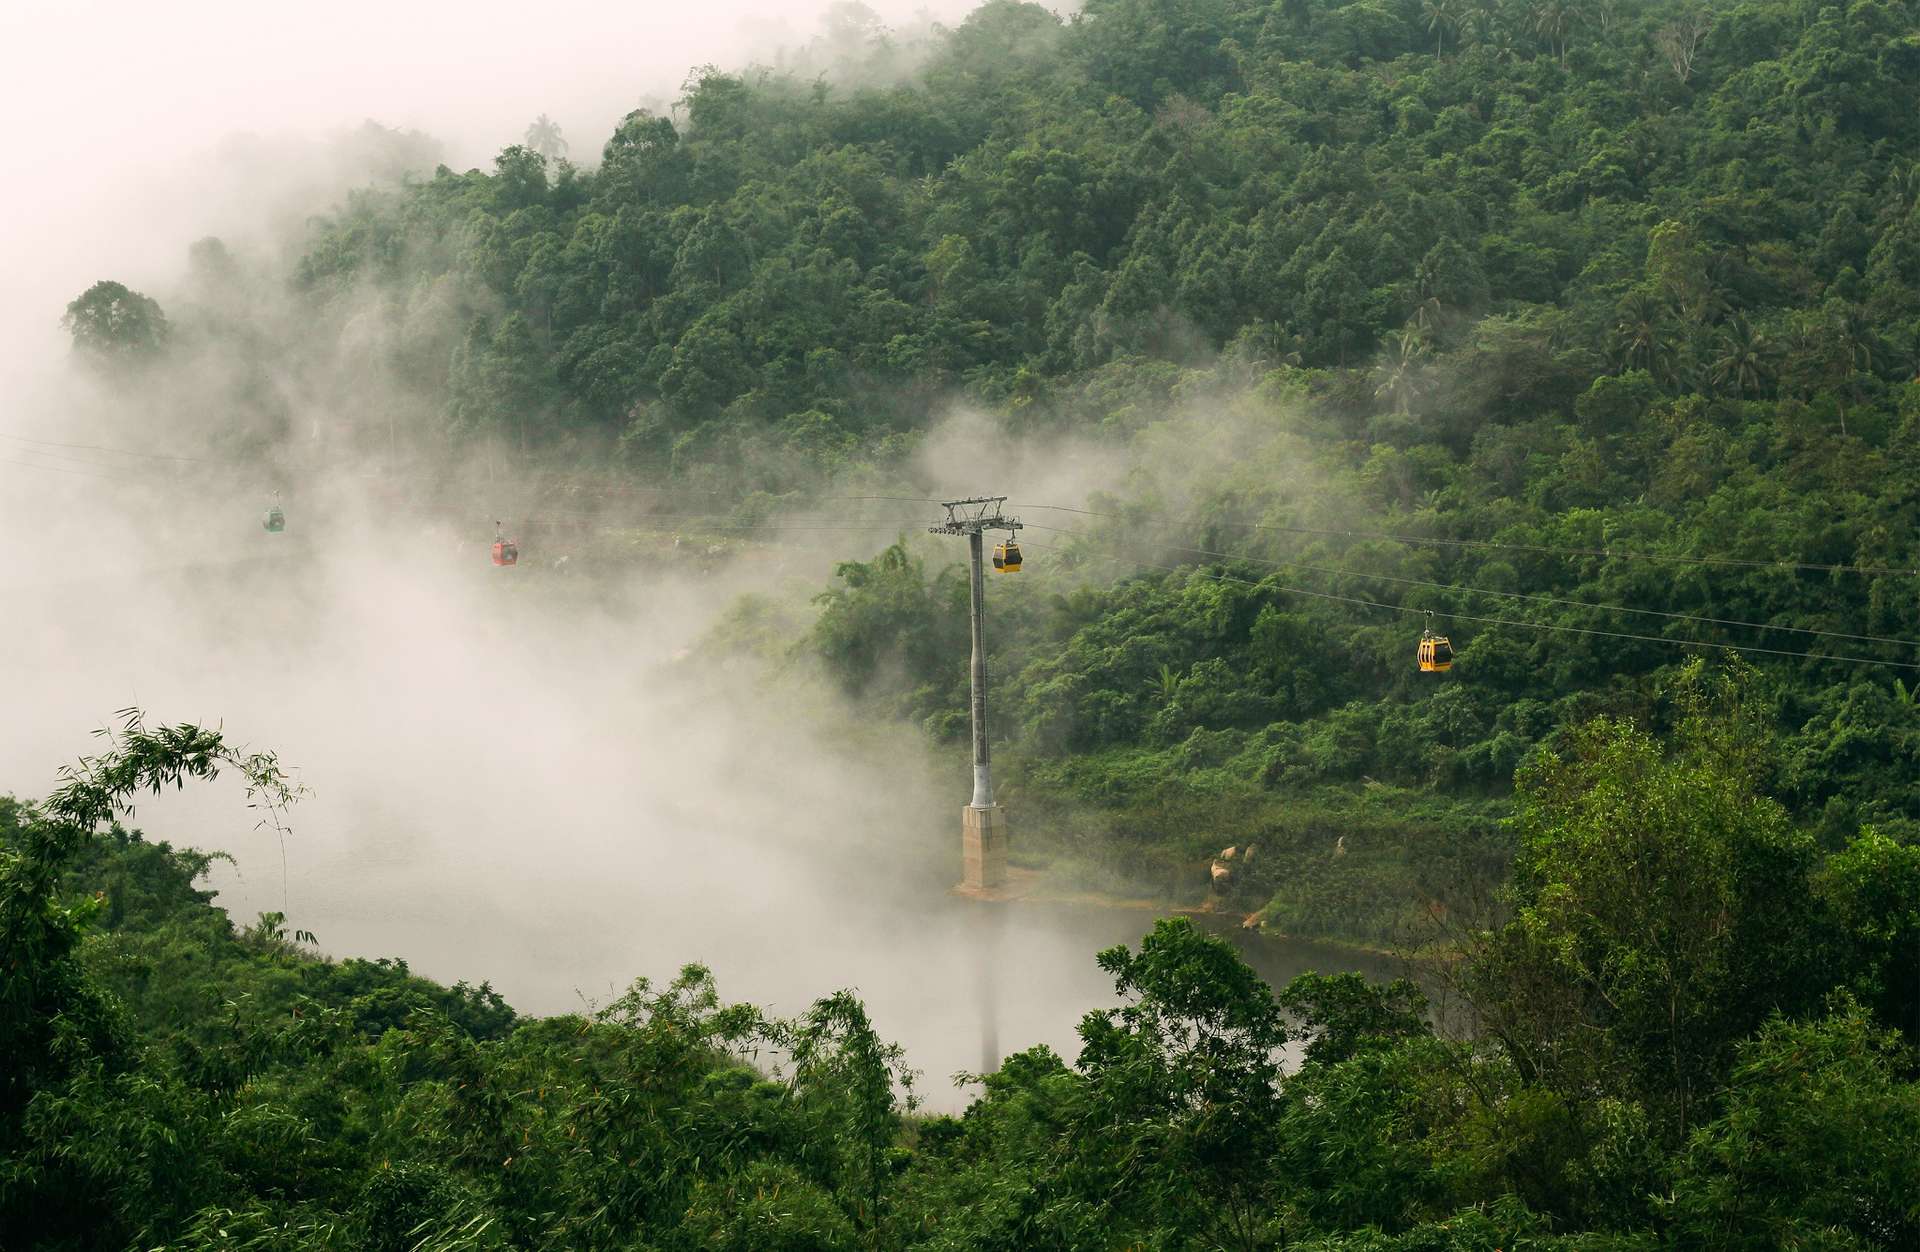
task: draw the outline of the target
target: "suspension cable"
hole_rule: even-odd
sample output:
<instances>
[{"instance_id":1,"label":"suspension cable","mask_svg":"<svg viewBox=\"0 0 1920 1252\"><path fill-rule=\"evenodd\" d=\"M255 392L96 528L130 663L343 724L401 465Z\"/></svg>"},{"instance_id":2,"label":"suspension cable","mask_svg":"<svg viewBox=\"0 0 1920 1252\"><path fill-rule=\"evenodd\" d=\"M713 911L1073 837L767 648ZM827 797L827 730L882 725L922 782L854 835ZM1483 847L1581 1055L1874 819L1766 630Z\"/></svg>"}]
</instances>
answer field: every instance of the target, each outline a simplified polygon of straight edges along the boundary
<instances>
[{"instance_id":1,"label":"suspension cable","mask_svg":"<svg viewBox=\"0 0 1920 1252\"><path fill-rule=\"evenodd\" d=\"M1907 670L1920 670L1920 663L1888 660L1842 654L1812 653L1745 645L1684 639L1478 615L1435 611L1435 616L1479 624L1510 626L1542 632L1557 632L1685 647L1812 660L1830 661ZM1401 613L1427 613L1425 608L1400 605L1279 584L1272 579L1254 580L1192 566L1169 566L1130 556L1093 551L1095 558L1173 573L1180 573L1258 588L1271 588L1291 594L1360 605Z\"/></svg>"},{"instance_id":2,"label":"suspension cable","mask_svg":"<svg viewBox=\"0 0 1920 1252\"><path fill-rule=\"evenodd\" d=\"M1798 572L1843 573L1867 576L1900 576L1920 575L1920 568L1837 564L1652 553L1621 549L1503 543L1489 540L1455 539L1363 530L1321 528L1221 519L1210 524L1290 534L1353 539L1373 539L1420 545L1516 552L1567 557L1590 557L1703 566L1790 570ZM1130 522L1125 515L1088 509L1022 502L1020 508L1048 510Z\"/></svg>"},{"instance_id":3,"label":"suspension cable","mask_svg":"<svg viewBox=\"0 0 1920 1252\"><path fill-rule=\"evenodd\" d=\"M1504 591L1302 562L1294 562L1171 544L1162 546L1172 551L1287 569L1295 569L1465 594L1619 613L1644 615L1691 623L1801 634L1812 636L1920 648L1920 641L1890 637L1721 618L1631 606L1591 602L1528 593ZM1085 536L1087 532L1029 522L1027 527L1056 533Z\"/></svg>"}]
</instances>

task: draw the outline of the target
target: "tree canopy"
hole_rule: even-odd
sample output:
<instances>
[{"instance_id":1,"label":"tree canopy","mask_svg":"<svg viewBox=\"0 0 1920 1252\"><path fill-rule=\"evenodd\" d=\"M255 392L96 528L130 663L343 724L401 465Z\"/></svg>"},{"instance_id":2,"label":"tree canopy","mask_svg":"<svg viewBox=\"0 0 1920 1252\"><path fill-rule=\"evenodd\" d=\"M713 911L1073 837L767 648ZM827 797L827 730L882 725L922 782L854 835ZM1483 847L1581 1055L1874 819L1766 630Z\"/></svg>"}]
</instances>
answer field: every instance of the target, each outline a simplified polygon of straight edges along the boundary
<instances>
[{"instance_id":1,"label":"tree canopy","mask_svg":"<svg viewBox=\"0 0 1920 1252\"><path fill-rule=\"evenodd\" d=\"M1920 1000L1920 594L1920 16L1906 0L1279 0L1087 0L1072 17L997 0L907 48L849 7L815 51L828 74L699 68L669 112L633 111L581 166L545 120L490 165L360 190L310 224L288 273L203 242L170 322L150 298L101 282L67 310L77 349L123 383L163 357L211 383L194 410L207 444L250 447L306 404L344 413L349 444L489 452L578 493L699 492L745 532L829 489L927 495L948 415L976 411L996 453L1052 455L1062 495L1026 500L1027 572L994 584L992 703L1004 802L1020 810L1026 855L1100 886L1170 881L1229 844L1249 849L1220 903L1284 933L1419 947L1418 981L1311 975L1276 993L1191 919L1100 955L1117 1003L1091 1007L1072 1058L1032 1047L996 1067L962 1116L921 1116L905 1058L845 992L785 1020L724 1000L699 966L588 1015L523 1019L487 987L436 987L394 961L328 960L283 916L236 928L195 884L207 861L116 827L132 791L237 767L277 776L202 729L134 726L44 805L0 807L1 1227L27 1248L1432 1248L1905 1247L1920 1243ZM965 579L921 537L843 563L790 650L867 708L952 738L966 727ZM1428 612L1458 650L1446 676L1411 664ZM284 287L298 316L261 312Z\"/></svg>"},{"instance_id":2,"label":"tree canopy","mask_svg":"<svg viewBox=\"0 0 1920 1252\"><path fill-rule=\"evenodd\" d=\"M1072 1062L1041 1046L1017 1052L983 1076L963 1116L917 1114L911 1060L880 1036L857 997L841 991L790 1020L722 1001L710 973L691 966L666 987L641 982L598 1012L541 1019L518 1016L487 986L438 987L395 961L329 960L277 913L237 929L196 884L210 858L146 841L117 823L135 792L237 768L276 806L294 797L273 757L236 752L214 731L132 723L39 808L0 802L0 918L8 944L0 1011L10 1059L0 1111L0 1213L12 1248L917 1248L1058 1247L1402 1248L1907 1247L1920 1231L1913 999L1920 931L1910 900L1874 895L1861 870L1890 849L1870 830L1830 855L1790 829L1750 768L1765 724L1705 674L1676 699L1680 726L1667 740L1600 718L1522 777L1523 849L1509 918L1419 974L1430 987L1463 993L1473 1019L1450 1026L1415 983L1308 974L1274 992L1221 939L1178 917L1098 956L1117 999L1085 1014Z\"/></svg>"}]
</instances>

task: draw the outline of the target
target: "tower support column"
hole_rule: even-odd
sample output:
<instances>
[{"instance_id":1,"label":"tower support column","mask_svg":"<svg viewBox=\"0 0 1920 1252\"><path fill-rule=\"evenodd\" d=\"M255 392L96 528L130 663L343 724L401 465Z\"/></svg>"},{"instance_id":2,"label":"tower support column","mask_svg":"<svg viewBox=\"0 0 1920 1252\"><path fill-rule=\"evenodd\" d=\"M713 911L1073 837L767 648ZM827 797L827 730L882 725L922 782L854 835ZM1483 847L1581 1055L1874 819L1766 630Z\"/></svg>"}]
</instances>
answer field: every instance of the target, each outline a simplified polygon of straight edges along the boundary
<instances>
[{"instance_id":1,"label":"tower support column","mask_svg":"<svg viewBox=\"0 0 1920 1252\"><path fill-rule=\"evenodd\" d=\"M994 801L987 722L988 670L985 631L985 530L996 529L1017 532L1021 527L1019 520L1002 516L999 507L1006 497L980 497L943 503L949 514L945 524L929 528L935 533L964 536L968 542L969 564L971 667L970 713L972 752L972 791L970 803L963 809L962 840L962 889L979 892L1001 889L1007 882L1007 824L1005 812Z\"/></svg>"}]
</instances>

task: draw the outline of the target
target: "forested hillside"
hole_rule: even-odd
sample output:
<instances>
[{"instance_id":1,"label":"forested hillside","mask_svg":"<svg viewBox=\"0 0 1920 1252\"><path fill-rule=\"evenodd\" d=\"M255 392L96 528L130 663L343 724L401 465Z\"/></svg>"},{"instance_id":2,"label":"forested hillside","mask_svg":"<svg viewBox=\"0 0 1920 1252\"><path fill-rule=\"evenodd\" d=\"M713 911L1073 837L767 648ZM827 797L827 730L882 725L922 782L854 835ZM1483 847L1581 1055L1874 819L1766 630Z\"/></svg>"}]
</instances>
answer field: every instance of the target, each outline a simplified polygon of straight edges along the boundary
<instances>
[{"instance_id":1,"label":"forested hillside","mask_svg":"<svg viewBox=\"0 0 1920 1252\"><path fill-rule=\"evenodd\" d=\"M1072 498L1015 498L1030 526L1028 574L995 584L994 704L1007 801L1035 816L1024 850L1106 881L1160 882L1224 843L1264 841L1277 926L1384 942L1457 881L1498 872L1511 848L1492 826L1514 770L1532 748L1596 711L1653 718L1659 684L1695 641L1751 649L1784 737L1770 786L1833 847L1865 821L1915 831L1920 534L1920 34L1911 4L1693 4L1093 0L1071 18L1000 0L904 48L850 6L806 73L695 71L671 116L630 114L590 164L561 161L549 128L481 170L366 191L312 226L285 281L202 244L165 348L139 306L107 337L98 306L76 307L75 342L97 354L219 363L220 394L193 397L214 445L273 448L293 411L324 410L337 441L372 451L500 446L525 480L573 466L572 500L636 483L704 494L652 496L668 527L763 525L833 483L920 493L993 487L997 464L1045 455L1100 464ZM914 543L858 568L829 593L810 644L848 689L951 737L964 725L966 673L952 552ZM990 416L962 482L928 482L914 454L957 407ZM1451 675L1418 675L1411 657L1427 611L1460 652ZM1358 856L1337 867L1322 854L1344 830Z\"/></svg>"},{"instance_id":2,"label":"forested hillside","mask_svg":"<svg viewBox=\"0 0 1920 1252\"><path fill-rule=\"evenodd\" d=\"M1095 2L1066 24L1037 6L992 2L931 48L923 70L888 89L699 70L672 119L637 112L620 125L591 171L510 147L490 173L441 173L421 187L358 198L316 232L298 275L322 307L376 294L401 346L400 376L442 400L458 429L505 428L534 442L611 430L639 464L688 471L771 449L824 461L885 456L887 435L920 429L957 391L1035 422L1103 422L1150 398L1154 360L1193 366L1223 351L1254 371L1288 370L1359 439L1480 465L1503 488L1536 450L1595 462L1542 504L1605 503L1624 469L1609 439L1646 425L1693 438L1701 480L1667 484L1669 496L1714 486L1715 457L1736 454L1701 431L1794 411L1793 431L1887 441L1898 419L1890 388L1919 371L1914 85L1920 62L1911 11L1901 4L1739 6L1155 3ZM1558 414L1558 447L1529 424ZM1708 408L1668 410L1680 394L1698 394Z\"/></svg>"},{"instance_id":3,"label":"forested hillside","mask_svg":"<svg viewBox=\"0 0 1920 1252\"><path fill-rule=\"evenodd\" d=\"M0 1246L37 1248L1272 1248L1357 1249L1898 1248L1920 1245L1920 626L1920 14L1910 2L1606 4L1605 0L1088 0L1072 18L1001 0L904 46L848 7L805 72L696 70L670 115L636 112L579 165L539 126L485 171L437 173L356 193L277 260L203 240L177 293L96 286L68 309L77 351L105 377L191 415L181 446L257 458L287 480L328 458L419 468L478 453L539 512L548 493L628 527L741 538L840 494L902 497L897 542L802 603L750 602L722 633L820 670L855 702L957 746L966 722L965 578L917 518L919 499L1025 474L1026 572L992 581L993 735L1019 858L1103 887L1185 889L1223 844L1260 848L1227 897L1278 931L1419 948L1422 985L1311 977L1275 993L1219 942L1178 921L1101 957L1122 1007L1088 1014L1072 1064L1040 1047L1007 1058L963 1117L918 1117L900 1098L907 1066L846 995L785 1021L723 1003L703 972L572 1018L520 1019L487 988L437 988L393 964L329 963L274 916L236 930L193 884L205 860L141 841L113 824L136 789L238 768L271 793L276 771L192 730L129 734L42 807L0 809ZM1414 646L1429 625L1459 649L1450 673L1418 673Z\"/></svg>"},{"instance_id":4,"label":"forested hillside","mask_svg":"<svg viewBox=\"0 0 1920 1252\"><path fill-rule=\"evenodd\" d=\"M1220 941L1177 919L1099 956L1120 1002L1085 1015L1073 1064L1040 1046L1007 1057L962 1117L919 1117L904 1099L912 1061L884 1042L852 993L832 995L790 1020L723 1003L708 973L692 967L669 987L640 984L594 1013L520 1019L486 987L438 988L393 962L325 961L275 913L239 931L195 884L208 859L146 842L116 824L139 793L235 771L273 813L294 797L274 758L237 754L214 731L127 723L37 810L0 802L0 1231L9 1249L812 1249L1198 1248L1363 1250L1907 1248L1920 1238L1920 1091L1914 1072L1920 850L1869 831L1830 855L1757 788L1773 745L1738 684L1693 672L1679 693L1671 742L1601 719L1522 774L1511 920L1458 935L1454 955L1427 973L1472 1029L1436 1034L1420 987L1306 974L1276 994Z\"/></svg>"}]
</instances>

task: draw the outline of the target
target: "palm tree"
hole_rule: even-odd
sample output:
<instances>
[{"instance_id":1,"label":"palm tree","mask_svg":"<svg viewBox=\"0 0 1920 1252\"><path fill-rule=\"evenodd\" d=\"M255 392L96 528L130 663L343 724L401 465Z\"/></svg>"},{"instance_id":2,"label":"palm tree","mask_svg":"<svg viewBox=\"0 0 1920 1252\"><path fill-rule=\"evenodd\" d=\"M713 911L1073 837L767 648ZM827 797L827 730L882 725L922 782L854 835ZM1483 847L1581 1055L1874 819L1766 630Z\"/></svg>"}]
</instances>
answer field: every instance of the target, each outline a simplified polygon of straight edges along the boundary
<instances>
[{"instance_id":1,"label":"palm tree","mask_svg":"<svg viewBox=\"0 0 1920 1252\"><path fill-rule=\"evenodd\" d=\"M1437 338L1446 311L1445 306L1437 295L1428 294L1414 310L1408 324L1424 344Z\"/></svg>"},{"instance_id":2,"label":"palm tree","mask_svg":"<svg viewBox=\"0 0 1920 1252\"><path fill-rule=\"evenodd\" d=\"M1518 59L1521 53L1512 28L1504 24L1491 27L1482 41L1490 53L1492 59L1498 63L1509 63Z\"/></svg>"},{"instance_id":3,"label":"palm tree","mask_svg":"<svg viewBox=\"0 0 1920 1252\"><path fill-rule=\"evenodd\" d=\"M1888 188L1891 198L1892 217L1903 217L1920 204L1920 161L1916 161L1889 176Z\"/></svg>"},{"instance_id":4,"label":"palm tree","mask_svg":"<svg viewBox=\"0 0 1920 1252\"><path fill-rule=\"evenodd\" d=\"M1152 682L1152 689L1159 705L1164 708L1173 705L1177 699L1182 673L1164 661L1158 668L1157 674Z\"/></svg>"},{"instance_id":5,"label":"palm tree","mask_svg":"<svg viewBox=\"0 0 1920 1252\"><path fill-rule=\"evenodd\" d=\"M1726 297L1713 283L1710 277L1701 274L1684 276L1677 281L1663 285L1663 294L1674 316L1690 325L1703 327L1713 324L1727 309Z\"/></svg>"},{"instance_id":6,"label":"palm tree","mask_svg":"<svg viewBox=\"0 0 1920 1252\"><path fill-rule=\"evenodd\" d=\"M1535 31L1546 40L1563 68L1566 62L1567 42L1571 29L1584 16L1580 0L1539 0L1531 7L1530 14Z\"/></svg>"},{"instance_id":7,"label":"palm tree","mask_svg":"<svg viewBox=\"0 0 1920 1252\"><path fill-rule=\"evenodd\" d=\"M1427 21L1427 31L1436 35L1436 56L1444 56L1444 43L1448 30L1458 31L1460 23L1460 11L1459 0L1423 0L1422 9Z\"/></svg>"},{"instance_id":8,"label":"palm tree","mask_svg":"<svg viewBox=\"0 0 1920 1252\"><path fill-rule=\"evenodd\" d=\"M1468 0L1468 6L1460 16L1455 27L1457 40L1466 39L1478 43L1496 42L1497 34L1508 31L1507 25L1504 21L1499 0Z\"/></svg>"},{"instance_id":9,"label":"palm tree","mask_svg":"<svg viewBox=\"0 0 1920 1252\"><path fill-rule=\"evenodd\" d=\"M1418 362L1425 352L1424 338L1416 329L1407 328L1387 334L1386 338L1387 352L1375 369L1375 377L1379 380L1375 389L1375 398L1390 401L1394 413L1404 416L1410 412L1414 402L1425 387Z\"/></svg>"},{"instance_id":10,"label":"palm tree","mask_svg":"<svg viewBox=\"0 0 1920 1252\"><path fill-rule=\"evenodd\" d=\"M1879 344L1874 326L1859 306L1847 305L1833 312L1834 329L1840 343L1858 371L1870 374L1874 372L1876 361L1875 349Z\"/></svg>"},{"instance_id":11,"label":"palm tree","mask_svg":"<svg viewBox=\"0 0 1920 1252\"><path fill-rule=\"evenodd\" d=\"M546 113L542 113L527 128L524 138L525 145L545 158L551 160L563 157L568 150L569 145L562 135L561 128Z\"/></svg>"},{"instance_id":12,"label":"palm tree","mask_svg":"<svg viewBox=\"0 0 1920 1252\"><path fill-rule=\"evenodd\" d=\"M1847 400L1855 390L1853 379L1857 368L1870 367L1874 359L1871 335L1857 315L1833 300L1823 309L1801 310L1792 317L1787 366L1802 396L1809 399L1823 389L1834 397L1843 436L1848 433Z\"/></svg>"},{"instance_id":13,"label":"palm tree","mask_svg":"<svg viewBox=\"0 0 1920 1252\"><path fill-rule=\"evenodd\" d=\"M1641 368L1655 374L1670 348L1665 336L1663 310L1659 301L1647 292L1635 292L1623 303L1620 318L1614 330L1615 346L1626 368Z\"/></svg>"},{"instance_id":14,"label":"palm tree","mask_svg":"<svg viewBox=\"0 0 1920 1252\"><path fill-rule=\"evenodd\" d=\"M1755 330L1743 316L1736 314L1720 336L1720 351L1711 368L1714 383L1731 387L1736 397L1744 397L1750 389L1758 394L1769 369L1766 358L1770 352L1770 345L1764 336Z\"/></svg>"}]
</instances>

